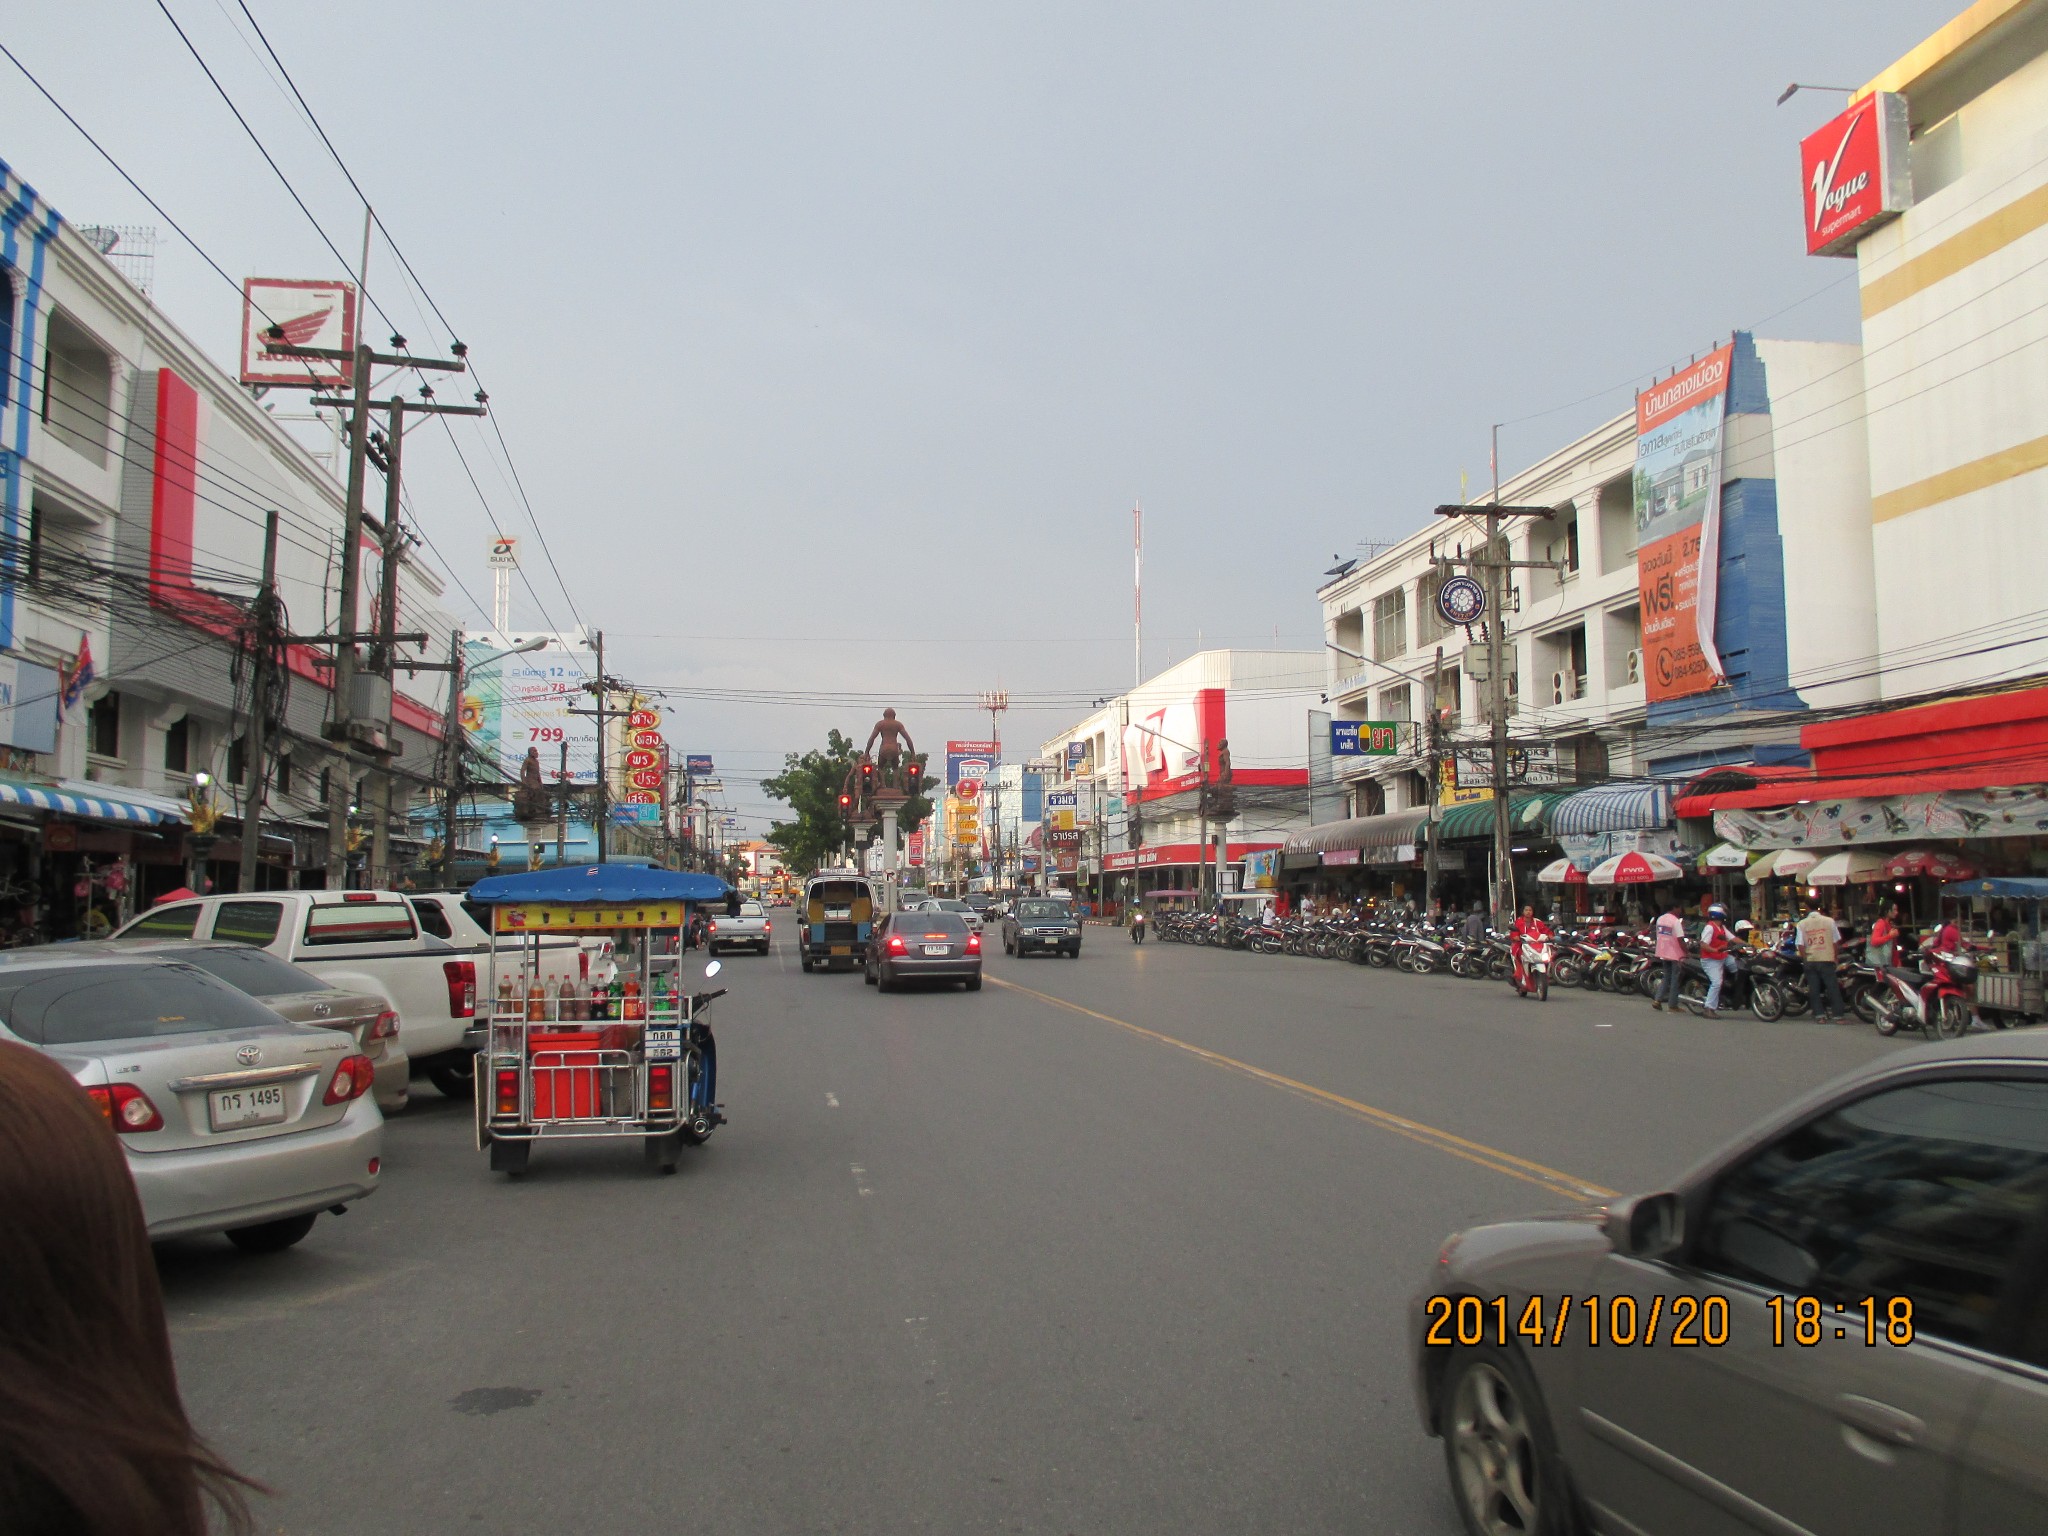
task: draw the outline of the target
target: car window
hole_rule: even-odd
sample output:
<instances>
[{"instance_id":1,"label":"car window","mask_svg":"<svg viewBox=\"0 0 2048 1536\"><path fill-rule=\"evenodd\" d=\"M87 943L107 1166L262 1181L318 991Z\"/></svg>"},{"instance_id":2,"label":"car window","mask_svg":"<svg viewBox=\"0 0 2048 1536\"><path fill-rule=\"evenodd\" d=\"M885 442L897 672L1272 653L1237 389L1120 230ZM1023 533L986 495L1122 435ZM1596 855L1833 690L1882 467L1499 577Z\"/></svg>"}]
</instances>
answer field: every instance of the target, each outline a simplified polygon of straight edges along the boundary
<instances>
[{"instance_id":1,"label":"car window","mask_svg":"<svg viewBox=\"0 0 2048 1536\"><path fill-rule=\"evenodd\" d=\"M182 903L153 909L144 914L122 932L122 937L144 938L189 938L193 935L197 919L202 909L200 903Z\"/></svg>"},{"instance_id":2,"label":"car window","mask_svg":"<svg viewBox=\"0 0 2048 1536\"><path fill-rule=\"evenodd\" d=\"M307 945L329 945L347 943L409 941L417 936L410 910L402 900L315 904L308 909L304 938Z\"/></svg>"},{"instance_id":3,"label":"car window","mask_svg":"<svg viewBox=\"0 0 2048 1536\"><path fill-rule=\"evenodd\" d=\"M410 904L421 929L432 936L446 940L453 938L452 925L438 902L415 899Z\"/></svg>"},{"instance_id":4,"label":"car window","mask_svg":"<svg viewBox=\"0 0 2048 1536\"><path fill-rule=\"evenodd\" d=\"M217 907L211 936L216 939L254 946L264 946L276 939L283 917L283 903L275 901L231 901L222 903Z\"/></svg>"},{"instance_id":5,"label":"car window","mask_svg":"<svg viewBox=\"0 0 2048 1536\"><path fill-rule=\"evenodd\" d=\"M1909 1296L1917 1330L1975 1346L1984 1342L2025 1238L2048 1201L2048 1081L1988 1078L1947 1080L1884 1090L1810 1121L1720 1179L1708 1204L1695 1257L1702 1269L1851 1306L1869 1297Z\"/></svg>"},{"instance_id":6,"label":"car window","mask_svg":"<svg viewBox=\"0 0 2048 1536\"><path fill-rule=\"evenodd\" d=\"M23 1039L45 1047L103 1041L140 1039L234 1028L283 1027L277 1016L241 992L186 965L82 966L29 974L0 983L0 1020Z\"/></svg>"},{"instance_id":7,"label":"car window","mask_svg":"<svg viewBox=\"0 0 2048 1536\"><path fill-rule=\"evenodd\" d=\"M765 915L762 905L757 901L750 900L741 903L738 915L746 917L759 917Z\"/></svg>"},{"instance_id":8,"label":"car window","mask_svg":"<svg viewBox=\"0 0 2048 1536\"><path fill-rule=\"evenodd\" d=\"M938 910L927 910L913 914L907 914L896 923L907 935L943 933L949 935L958 935L968 931L965 919L954 913Z\"/></svg>"},{"instance_id":9,"label":"car window","mask_svg":"<svg viewBox=\"0 0 2048 1536\"><path fill-rule=\"evenodd\" d=\"M461 904L464 911L477 926L488 933L493 931L494 911L492 907L465 899Z\"/></svg>"},{"instance_id":10,"label":"car window","mask_svg":"<svg viewBox=\"0 0 2048 1536\"><path fill-rule=\"evenodd\" d=\"M951 913L962 914L971 914L976 910L965 902L951 899L939 899L933 904L940 910Z\"/></svg>"},{"instance_id":11,"label":"car window","mask_svg":"<svg viewBox=\"0 0 2048 1536\"><path fill-rule=\"evenodd\" d=\"M1064 903L1048 900L1036 900L1021 903L1016 914L1020 921L1062 921L1068 917L1069 910Z\"/></svg>"},{"instance_id":12,"label":"car window","mask_svg":"<svg viewBox=\"0 0 2048 1536\"><path fill-rule=\"evenodd\" d=\"M221 949L198 947L187 953L180 953L179 959L252 996L273 996L334 990L330 985L303 969L266 951L255 948Z\"/></svg>"}]
</instances>

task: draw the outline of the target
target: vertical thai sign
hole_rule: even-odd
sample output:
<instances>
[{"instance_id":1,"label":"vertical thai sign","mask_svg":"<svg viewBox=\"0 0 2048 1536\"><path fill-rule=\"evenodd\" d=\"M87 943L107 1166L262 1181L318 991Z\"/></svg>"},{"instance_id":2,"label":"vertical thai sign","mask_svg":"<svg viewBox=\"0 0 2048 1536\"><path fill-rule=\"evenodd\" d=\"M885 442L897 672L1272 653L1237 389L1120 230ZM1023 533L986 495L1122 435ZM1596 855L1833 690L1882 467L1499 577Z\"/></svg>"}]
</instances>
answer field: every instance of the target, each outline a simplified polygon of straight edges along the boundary
<instances>
[{"instance_id":1,"label":"vertical thai sign","mask_svg":"<svg viewBox=\"0 0 2048 1536\"><path fill-rule=\"evenodd\" d=\"M1723 669L1713 641L1718 553L1722 437L1733 348L1731 343L1637 396L1638 444L1633 481L1646 698L1653 703L1708 691L1723 680Z\"/></svg>"}]
</instances>

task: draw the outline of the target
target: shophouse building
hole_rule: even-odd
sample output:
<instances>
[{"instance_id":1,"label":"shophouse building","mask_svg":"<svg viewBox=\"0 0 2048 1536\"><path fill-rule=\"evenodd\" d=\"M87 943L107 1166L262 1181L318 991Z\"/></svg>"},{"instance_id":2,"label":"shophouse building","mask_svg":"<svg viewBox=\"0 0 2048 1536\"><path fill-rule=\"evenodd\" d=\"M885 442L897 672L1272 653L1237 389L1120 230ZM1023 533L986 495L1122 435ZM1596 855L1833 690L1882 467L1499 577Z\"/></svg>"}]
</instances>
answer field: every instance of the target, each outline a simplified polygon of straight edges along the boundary
<instances>
[{"instance_id":1,"label":"shophouse building","mask_svg":"<svg viewBox=\"0 0 2048 1536\"><path fill-rule=\"evenodd\" d=\"M1050 794L1072 795L1073 839L1050 848L1061 883L1113 904L1140 890L1196 886L1205 867L1211 884L1229 892L1243 885L1247 860L1278 849L1288 835L1310 823L1311 761L1319 736L1311 717L1322 708L1324 660L1314 651L1221 649L1198 652L1103 705L1040 745ZM1227 765L1234 807L1222 828L1203 814L1203 785L1220 786Z\"/></svg>"},{"instance_id":2,"label":"shophouse building","mask_svg":"<svg viewBox=\"0 0 2048 1536\"><path fill-rule=\"evenodd\" d=\"M15 170L0 165L0 444L0 693L0 875L49 934L77 932L92 910L114 921L196 874L225 890L238 878L250 669L237 637L262 571L267 513L278 514L277 583L294 634L332 629L342 528L342 490L331 470L273 417L279 395L265 402L207 355ZM406 830L409 803L437 782L446 687L442 673L399 674L390 712L395 755L386 762L337 753L321 729L330 712L328 672L312 647L288 650L289 683L263 824L258 884L323 884L328 877L328 796L348 792L352 877L387 879L422 850ZM432 572L406 558L399 563L397 630L426 632L429 645L404 647L399 660L445 660L453 628ZM194 788L223 814L210 848L187 837ZM365 623L383 578L374 517L363 547Z\"/></svg>"}]
</instances>

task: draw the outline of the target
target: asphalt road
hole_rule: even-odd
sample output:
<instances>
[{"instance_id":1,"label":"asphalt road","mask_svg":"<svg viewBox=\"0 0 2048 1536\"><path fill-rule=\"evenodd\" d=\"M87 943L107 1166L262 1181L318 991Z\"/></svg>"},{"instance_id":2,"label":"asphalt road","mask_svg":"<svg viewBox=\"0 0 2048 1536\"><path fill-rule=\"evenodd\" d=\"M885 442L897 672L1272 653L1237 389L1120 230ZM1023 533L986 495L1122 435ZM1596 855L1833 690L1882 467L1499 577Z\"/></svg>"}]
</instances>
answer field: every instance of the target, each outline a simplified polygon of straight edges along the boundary
<instances>
[{"instance_id":1,"label":"asphalt road","mask_svg":"<svg viewBox=\"0 0 2048 1536\"><path fill-rule=\"evenodd\" d=\"M1793 1094L1893 1047L1865 1027L1675 1018L1634 1002L1574 992L1522 1003L1501 986L1127 940L1093 927L1080 960L990 958L986 989L880 995L853 975L801 976L789 954L728 958L716 1014L728 1124L671 1179L649 1175L634 1147L544 1147L523 1183L490 1174L472 1146L469 1112L425 1087L387 1130L384 1189L285 1255L256 1259L212 1238L159 1252L183 1385L194 1419L234 1464L271 1485L258 1526L291 1533L836 1532L1456 1532L1437 1443L1421 1434L1411 1400L1403 1310L1445 1234L1472 1222L1658 1183Z\"/></svg>"}]
</instances>

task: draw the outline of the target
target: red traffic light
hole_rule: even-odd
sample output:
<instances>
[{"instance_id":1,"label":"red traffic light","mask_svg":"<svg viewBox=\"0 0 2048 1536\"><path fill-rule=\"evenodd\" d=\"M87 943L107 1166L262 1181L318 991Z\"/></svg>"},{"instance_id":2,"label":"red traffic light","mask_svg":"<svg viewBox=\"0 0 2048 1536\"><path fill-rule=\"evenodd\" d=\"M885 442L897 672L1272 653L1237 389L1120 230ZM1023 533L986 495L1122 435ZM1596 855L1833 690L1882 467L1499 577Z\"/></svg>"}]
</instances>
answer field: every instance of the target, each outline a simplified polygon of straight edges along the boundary
<instances>
[{"instance_id":1,"label":"red traffic light","mask_svg":"<svg viewBox=\"0 0 2048 1536\"><path fill-rule=\"evenodd\" d=\"M841 793L838 798L838 802L841 809L849 808L851 804L851 796L845 793Z\"/></svg>"},{"instance_id":2,"label":"red traffic light","mask_svg":"<svg viewBox=\"0 0 2048 1536\"><path fill-rule=\"evenodd\" d=\"M872 780L875 770L872 762L862 762L860 771L863 781Z\"/></svg>"}]
</instances>

